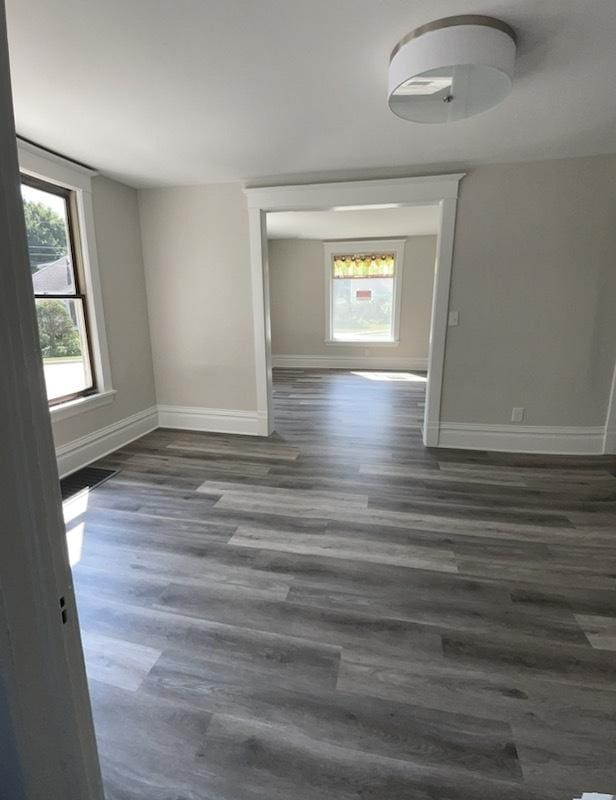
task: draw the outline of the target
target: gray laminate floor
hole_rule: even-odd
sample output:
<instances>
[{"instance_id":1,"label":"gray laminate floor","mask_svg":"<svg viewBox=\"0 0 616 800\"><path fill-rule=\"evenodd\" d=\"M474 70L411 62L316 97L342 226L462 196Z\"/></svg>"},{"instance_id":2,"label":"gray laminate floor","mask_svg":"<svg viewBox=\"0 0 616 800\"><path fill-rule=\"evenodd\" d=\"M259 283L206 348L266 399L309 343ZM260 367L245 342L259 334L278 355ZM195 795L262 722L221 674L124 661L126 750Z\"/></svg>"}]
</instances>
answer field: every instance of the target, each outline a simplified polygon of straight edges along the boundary
<instances>
[{"instance_id":1,"label":"gray laminate floor","mask_svg":"<svg viewBox=\"0 0 616 800\"><path fill-rule=\"evenodd\" d=\"M419 430L425 386L421 376L285 370L275 375L276 434L268 439L159 430L98 462L122 472L89 495L82 555L74 573L107 800L571 800L586 791L616 792L616 461L608 458L523 456L423 449Z\"/></svg>"}]
</instances>

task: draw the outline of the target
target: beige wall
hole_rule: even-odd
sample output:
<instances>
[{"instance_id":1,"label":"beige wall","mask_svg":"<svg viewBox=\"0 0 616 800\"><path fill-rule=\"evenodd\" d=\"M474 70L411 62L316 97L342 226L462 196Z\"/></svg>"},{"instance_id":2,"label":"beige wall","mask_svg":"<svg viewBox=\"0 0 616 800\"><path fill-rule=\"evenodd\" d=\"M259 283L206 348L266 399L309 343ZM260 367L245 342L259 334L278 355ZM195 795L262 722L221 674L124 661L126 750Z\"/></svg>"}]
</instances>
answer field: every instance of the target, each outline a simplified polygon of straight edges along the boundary
<instances>
[{"instance_id":1,"label":"beige wall","mask_svg":"<svg viewBox=\"0 0 616 800\"><path fill-rule=\"evenodd\" d=\"M457 219L450 308L460 311L460 327L448 329L442 407L442 421L508 424L513 405L527 408L526 425L590 426L604 423L616 345L616 156L520 164L487 166L471 170L462 182Z\"/></svg>"},{"instance_id":2,"label":"beige wall","mask_svg":"<svg viewBox=\"0 0 616 800\"><path fill-rule=\"evenodd\" d=\"M325 279L323 242L318 240L284 239L269 241L269 252L272 344L272 355L351 356L381 358L385 357L427 359L428 353L436 241L436 236L417 236L406 239L402 288L399 345L394 347L355 345L325 345Z\"/></svg>"},{"instance_id":3,"label":"beige wall","mask_svg":"<svg viewBox=\"0 0 616 800\"><path fill-rule=\"evenodd\" d=\"M460 187L450 308L460 311L460 326L448 329L441 419L448 422L509 423L512 406L525 406L527 425L584 426L603 425L616 347L616 156L485 166L470 169ZM240 184L139 191L143 243L158 400L161 404L250 410L256 407L247 210ZM272 246L272 282L274 353L295 355L333 352L323 345L323 290L310 282L308 270L297 276L299 303L293 309L289 273L282 274L277 262L287 247L301 247L303 258L317 261L315 272L322 282L320 245L308 241L295 246L281 240ZM349 350L335 348L336 354L345 355Z\"/></svg>"},{"instance_id":4,"label":"beige wall","mask_svg":"<svg viewBox=\"0 0 616 800\"><path fill-rule=\"evenodd\" d=\"M59 446L151 407L156 403L154 385L137 200L137 192L133 189L103 177L96 177L91 184L98 260L111 367L112 384L117 393L110 405L55 422L53 427L55 445Z\"/></svg>"},{"instance_id":5,"label":"beige wall","mask_svg":"<svg viewBox=\"0 0 616 800\"><path fill-rule=\"evenodd\" d=\"M217 409L251 410L256 408L256 391L247 209L245 196L239 183L206 186L139 190L140 212L157 396L159 404Z\"/></svg>"}]
</instances>

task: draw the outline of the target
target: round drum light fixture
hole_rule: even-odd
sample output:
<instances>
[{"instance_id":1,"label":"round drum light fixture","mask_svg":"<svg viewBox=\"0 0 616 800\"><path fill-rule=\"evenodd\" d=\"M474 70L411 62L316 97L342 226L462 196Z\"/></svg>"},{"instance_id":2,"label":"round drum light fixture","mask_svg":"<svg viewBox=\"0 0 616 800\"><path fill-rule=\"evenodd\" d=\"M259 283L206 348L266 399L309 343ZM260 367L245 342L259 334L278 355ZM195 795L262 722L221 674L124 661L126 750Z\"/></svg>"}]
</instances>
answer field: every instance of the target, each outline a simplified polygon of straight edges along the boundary
<instances>
[{"instance_id":1,"label":"round drum light fixture","mask_svg":"<svg viewBox=\"0 0 616 800\"><path fill-rule=\"evenodd\" d=\"M445 18L417 28L398 43L392 52L389 68L389 106L396 115L404 119L424 123L439 123L455 121L481 113L503 100L511 89L516 51L516 37L512 28L502 21L490 17L474 15L464 15Z\"/></svg>"}]
</instances>

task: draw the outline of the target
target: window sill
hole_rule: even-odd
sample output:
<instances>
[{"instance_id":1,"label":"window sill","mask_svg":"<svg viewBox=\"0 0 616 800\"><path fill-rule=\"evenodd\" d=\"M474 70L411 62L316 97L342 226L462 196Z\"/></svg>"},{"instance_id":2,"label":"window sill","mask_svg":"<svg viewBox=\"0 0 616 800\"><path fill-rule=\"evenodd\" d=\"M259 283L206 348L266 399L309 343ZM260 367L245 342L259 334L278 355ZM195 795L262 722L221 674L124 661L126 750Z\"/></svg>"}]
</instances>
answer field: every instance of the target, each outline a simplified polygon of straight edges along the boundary
<instances>
[{"instance_id":1,"label":"window sill","mask_svg":"<svg viewBox=\"0 0 616 800\"><path fill-rule=\"evenodd\" d=\"M100 407L107 406L113 402L116 391L112 389L106 391L97 393L89 396L80 398L50 407L50 415L53 422L65 419L85 413Z\"/></svg>"},{"instance_id":2,"label":"window sill","mask_svg":"<svg viewBox=\"0 0 616 800\"><path fill-rule=\"evenodd\" d=\"M326 339L324 344L328 345L354 346L352 345L360 346L364 348L369 347L395 347L399 346L399 340L384 341L364 340L352 340Z\"/></svg>"}]
</instances>

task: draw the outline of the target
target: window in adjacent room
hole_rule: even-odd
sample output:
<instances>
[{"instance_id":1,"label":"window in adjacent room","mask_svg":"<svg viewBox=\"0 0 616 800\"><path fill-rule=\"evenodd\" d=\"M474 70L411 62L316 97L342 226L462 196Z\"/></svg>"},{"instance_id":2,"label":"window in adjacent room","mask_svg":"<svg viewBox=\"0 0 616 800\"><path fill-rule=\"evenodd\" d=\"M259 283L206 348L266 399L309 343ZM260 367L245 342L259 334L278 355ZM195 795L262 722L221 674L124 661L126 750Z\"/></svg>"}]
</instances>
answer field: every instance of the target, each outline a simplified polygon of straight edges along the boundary
<instances>
[{"instance_id":1,"label":"window in adjacent room","mask_svg":"<svg viewBox=\"0 0 616 800\"><path fill-rule=\"evenodd\" d=\"M400 300L400 285L403 254L403 242L398 241L326 243L326 269L328 325L325 338L331 343L396 343L398 339Z\"/></svg>"},{"instance_id":2,"label":"window in adjacent room","mask_svg":"<svg viewBox=\"0 0 616 800\"><path fill-rule=\"evenodd\" d=\"M32 278L47 394L51 406L93 393L96 389L91 353L87 306L83 276L81 247L74 192L69 189L28 176L23 175L21 187L27 235L30 269Z\"/></svg>"}]
</instances>

